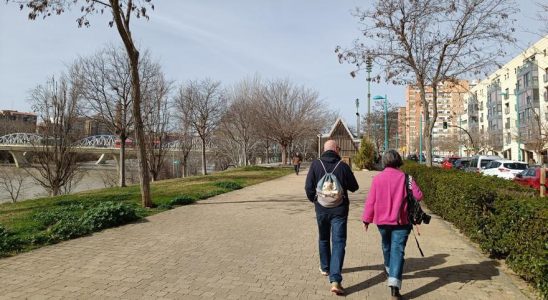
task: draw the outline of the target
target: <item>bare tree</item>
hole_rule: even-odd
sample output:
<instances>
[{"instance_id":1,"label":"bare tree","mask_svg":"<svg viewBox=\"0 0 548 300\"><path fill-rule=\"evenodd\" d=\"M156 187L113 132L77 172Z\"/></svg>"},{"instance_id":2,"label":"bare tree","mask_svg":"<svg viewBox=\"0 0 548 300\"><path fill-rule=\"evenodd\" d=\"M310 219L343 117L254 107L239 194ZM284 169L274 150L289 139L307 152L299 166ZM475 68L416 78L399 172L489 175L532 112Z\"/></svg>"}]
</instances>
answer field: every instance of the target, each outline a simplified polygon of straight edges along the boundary
<instances>
[{"instance_id":1,"label":"bare tree","mask_svg":"<svg viewBox=\"0 0 548 300\"><path fill-rule=\"evenodd\" d=\"M522 140L526 148L532 149L535 154L539 157L544 158L543 152L545 153L546 146L548 143L548 120L543 120L541 114L540 116L539 108L535 108L532 102L530 97L526 97L527 101L528 108L525 112L526 116L524 123L526 124L524 132L520 132L519 137L516 129L516 137ZM544 161L540 162L544 164Z\"/></svg>"},{"instance_id":2,"label":"bare tree","mask_svg":"<svg viewBox=\"0 0 548 300\"><path fill-rule=\"evenodd\" d=\"M135 125L135 134L138 145L138 157L139 161L142 205L145 207L152 207L152 202L150 188L150 183L146 153L146 145L143 122L141 116L141 94L139 70L139 52L134 42L130 26L132 16L138 18L142 17L148 19L147 7L155 8L151 0L110 0L106 1L98 0L64 0L50 1L42 0L38 1L34 0L6 0L19 4L20 9L29 8L28 18L33 21L38 17L45 17L62 14L67 9L74 7L79 8L82 14L77 20L78 27L90 26L88 16L95 13L102 13L106 10L112 14L112 19L109 23L110 27L115 26L124 44L130 64L131 83L133 87L132 92L133 105L132 109Z\"/></svg>"},{"instance_id":3,"label":"bare tree","mask_svg":"<svg viewBox=\"0 0 548 300\"><path fill-rule=\"evenodd\" d=\"M351 49L336 48L339 59L355 65L358 70L364 68L368 58L372 58L376 64L380 66L385 79L394 83L406 83L418 86L422 107L431 108L432 117L428 108L424 110L425 125L423 131L426 144L427 164L432 166L432 133L437 117L437 92L440 85L447 81L451 81L466 75L479 73L497 65L499 59L503 59L508 42L514 42L512 25L513 21L508 15L517 11L514 0L420 0L412 1L390 0L379 0L374 3L372 10L356 9L354 14L361 22L364 40L357 39ZM432 88L432 99L426 98L427 86Z\"/></svg>"},{"instance_id":4,"label":"bare tree","mask_svg":"<svg viewBox=\"0 0 548 300\"><path fill-rule=\"evenodd\" d=\"M35 165L38 172L28 172L35 180L53 196L60 194L63 186L71 183L77 174L78 166L76 162L76 154L73 150L74 143L79 137L75 126L79 116L78 103L81 96L81 84L77 81L71 81L64 75L57 81L53 77L43 85L38 85L32 92L30 97L34 111L40 114L41 122L39 126L39 132L43 139L33 142L33 148Z\"/></svg>"},{"instance_id":5,"label":"bare tree","mask_svg":"<svg viewBox=\"0 0 548 300\"><path fill-rule=\"evenodd\" d=\"M219 130L217 134L217 148L220 154L226 153L232 164L248 166L251 154L260 143L254 111L250 107L256 103L257 99L260 95L260 81L256 78L242 81L235 86L229 94L230 104L222 118L219 126Z\"/></svg>"},{"instance_id":6,"label":"bare tree","mask_svg":"<svg viewBox=\"0 0 548 300\"><path fill-rule=\"evenodd\" d=\"M548 32L548 4L539 2L536 2L537 6L538 6L540 11L537 14L539 21L542 22L542 26L540 32L542 37L543 36Z\"/></svg>"},{"instance_id":7,"label":"bare tree","mask_svg":"<svg viewBox=\"0 0 548 300\"><path fill-rule=\"evenodd\" d=\"M288 80L276 80L266 83L262 88L260 97L255 100L256 103L250 107L256 119L256 123L263 138L278 143L281 149L282 163L286 165L288 146L296 139L305 136L316 136L329 120L330 115L325 104L318 99L318 93L314 91L301 86L296 86Z\"/></svg>"},{"instance_id":8,"label":"bare tree","mask_svg":"<svg viewBox=\"0 0 548 300\"><path fill-rule=\"evenodd\" d=\"M0 173L0 190L4 190L7 194L8 193L13 203L16 203L20 195L21 189L24 189L24 181L25 177L20 169L14 168L8 168Z\"/></svg>"},{"instance_id":9,"label":"bare tree","mask_svg":"<svg viewBox=\"0 0 548 300\"><path fill-rule=\"evenodd\" d=\"M177 131L178 132L177 139L178 137L177 149L181 158L182 176L185 177L189 175L188 169L188 165L190 153L194 146L194 142L195 132L192 125L191 118L191 114L187 112L182 104L184 103L183 96L183 89L184 88L180 87L175 97L174 102L177 114L176 113Z\"/></svg>"},{"instance_id":10,"label":"bare tree","mask_svg":"<svg viewBox=\"0 0 548 300\"><path fill-rule=\"evenodd\" d=\"M371 113L363 117L362 125L364 128L364 133L368 133L370 140L375 146L375 151L380 152L383 147L385 136L385 112L384 103L378 102L374 102ZM386 120L389 145L389 148L395 148L395 136L398 129L398 107L391 103L387 103L386 114Z\"/></svg>"},{"instance_id":11,"label":"bare tree","mask_svg":"<svg viewBox=\"0 0 548 300\"><path fill-rule=\"evenodd\" d=\"M93 56L79 58L75 63L76 68L73 76L79 76L83 84L83 92L84 98L88 101L83 101L86 110L90 113L96 115L95 120L105 125L111 133L115 133L118 137L120 141L119 164L119 186L126 187L125 170L125 157L126 141L129 137L131 133L133 123L133 119L131 111L132 100L131 93L131 79L129 62L123 52L125 50L110 45L96 52ZM144 59L149 58L145 53Z\"/></svg>"},{"instance_id":12,"label":"bare tree","mask_svg":"<svg viewBox=\"0 0 548 300\"><path fill-rule=\"evenodd\" d=\"M210 79L206 79L201 81L190 81L180 89L179 96L177 100L177 104L184 113L189 114L190 123L200 138L201 142L202 174L207 175L206 162L206 146L213 134L216 130L223 115L226 109L226 98L224 92L221 88L221 83Z\"/></svg>"},{"instance_id":13,"label":"bare tree","mask_svg":"<svg viewBox=\"0 0 548 300\"><path fill-rule=\"evenodd\" d=\"M147 82L147 86L143 85L144 90L143 94L143 112L146 137L147 137L147 156L150 174L154 181L159 180L159 174L164 164L167 151L166 145L169 141L168 137L168 133L171 115L169 111L170 107L170 103L168 97L171 87L171 83L166 80L158 65L154 68L147 68L150 73L150 81L147 76L143 76L143 83Z\"/></svg>"}]
</instances>

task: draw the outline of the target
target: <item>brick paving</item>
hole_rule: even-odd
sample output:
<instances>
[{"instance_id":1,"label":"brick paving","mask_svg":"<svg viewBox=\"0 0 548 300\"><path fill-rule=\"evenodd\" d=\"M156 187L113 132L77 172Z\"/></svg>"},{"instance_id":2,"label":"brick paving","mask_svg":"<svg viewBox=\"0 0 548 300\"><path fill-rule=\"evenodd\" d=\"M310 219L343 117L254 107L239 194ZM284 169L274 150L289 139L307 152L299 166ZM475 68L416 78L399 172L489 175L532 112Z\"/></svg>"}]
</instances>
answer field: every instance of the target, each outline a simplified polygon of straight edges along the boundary
<instances>
[{"instance_id":1,"label":"brick paving","mask_svg":"<svg viewBox=\"0 0 548 300\"><path fill-rule=\"evenodd\" d=\"M149 217L146 221L108 230L86 237L39 249L13 257L0 260L0 299L245 299L335 299L330 293L327 279L318 273L317 232L313 207L305 198L303 189L305 176L304 172L299 176L291 175L202 201L194 205L178 208ZM420 241L426 256L421 259L412 236L408 243L402 292L407 299L523 299L528 298L517 288L515 279L502 272L495 262L488 260L458 234L446 223L434 216L430 225L422 226ZM365 235L359 221L364 199L374 172L355 172L362 189L351 195L351 213L349 219L347 249L343 275L348 299L389 299L389 293L381 267L380 237L374 225Z\"/></svg>"}]
</instances>

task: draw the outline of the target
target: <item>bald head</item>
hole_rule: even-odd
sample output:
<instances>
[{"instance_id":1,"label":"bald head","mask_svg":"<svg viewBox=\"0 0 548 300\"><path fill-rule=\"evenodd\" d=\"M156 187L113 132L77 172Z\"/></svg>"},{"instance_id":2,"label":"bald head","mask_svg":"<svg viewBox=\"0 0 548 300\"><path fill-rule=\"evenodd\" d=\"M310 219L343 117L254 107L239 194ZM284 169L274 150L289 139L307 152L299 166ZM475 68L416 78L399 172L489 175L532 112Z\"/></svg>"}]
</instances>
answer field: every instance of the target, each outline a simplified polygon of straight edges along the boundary
<instances>
[{"instance_id":1,"label":"bald head","mask_svg":"<svg viewBox=\"0 0 548 300\"><path fill-rule=\"evenodd\" d=\"M339 147L338 148L338 143L334 140L329 140L325 142L324 147L324 151L330 151L328 150L334 151L338 153Z\"/></svg>"}]
</instances>

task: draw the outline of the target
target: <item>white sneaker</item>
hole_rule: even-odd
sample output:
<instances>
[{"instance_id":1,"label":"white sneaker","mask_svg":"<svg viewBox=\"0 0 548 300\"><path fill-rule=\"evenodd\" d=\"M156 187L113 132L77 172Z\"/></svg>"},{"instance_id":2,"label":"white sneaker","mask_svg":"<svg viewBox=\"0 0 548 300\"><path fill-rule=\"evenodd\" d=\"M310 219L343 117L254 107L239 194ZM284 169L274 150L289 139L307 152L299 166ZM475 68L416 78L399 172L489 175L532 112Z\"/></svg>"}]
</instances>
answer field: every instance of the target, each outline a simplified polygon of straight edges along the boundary
<instances>
[{"instance_id":1,"label":"white sneaker","mask_svg":"<svg viewBox=\"0 0 548 300\"><path fill-rule=\"evenodd\" d=\"M329 272L325 271L324 272L320 266L319 268L319 272L320 270L321 275L326 276L330 275L329 274Z\"/></svg>"}]
</instances>

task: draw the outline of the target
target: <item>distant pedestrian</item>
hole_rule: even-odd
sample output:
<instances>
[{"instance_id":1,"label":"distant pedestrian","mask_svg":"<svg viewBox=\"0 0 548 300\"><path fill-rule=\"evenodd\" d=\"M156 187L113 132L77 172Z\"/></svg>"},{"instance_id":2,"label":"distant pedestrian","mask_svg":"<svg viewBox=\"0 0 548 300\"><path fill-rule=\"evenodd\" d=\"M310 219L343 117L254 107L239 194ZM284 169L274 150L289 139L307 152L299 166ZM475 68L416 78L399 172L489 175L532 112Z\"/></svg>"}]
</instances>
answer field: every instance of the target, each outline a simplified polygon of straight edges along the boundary
<instances>
[{"instance_id":1,"label":"distant pedestrian","mask_svg":"<svg viewBox=\"0 0 548 300\"><path fill-rule=\"evenodd\" d=\"M388 285L391 290L392 299L401 299L400 290L401 289L405 247L412 225L408 223L405 179L407 175L399 169L403 164L402 158L396 150L389 150L383 156L382 161L385 169L373 178L372 184L367 197L362 218L364 229L367 230L370 223L376 224L382 239L382 250L384 258L384 266L386 274L388 278ZM409 176L411 184L411 190L416 200L420 201L423 195L417 184Z\"/></svg>"},{"instance_id":2,"label":"distant pedestrian","mask_svg":"<svg viewBox=\"0 0 548 300\"><path fill-rule=\"evenodd\" d=\"M359 187L355 177L351 169L346 163L342 162L339 153L340 149L336 141L332 140L328 140L324 145L324 152L318 160L314 160L311 165L306 180L305 189L308 199L314 203L319 234L318 242L319 246L320 269L320 273L325 276L329 276L331 287L330 291L338 295L344 295L344 290L341 284L342 280L341 273L345 255L345 250L347 234L347 224L349 208L349 204L348 191L355 192ZM326 196L322 192L319 196L317 191L319 182L322 181L322 187L337 187L339 197L334 197L332 202L326 200ZM329 182L323 180L328 173L332 173L337 180Z\"/></svg>"},{"instance_id":3,"label":"distant pedestrian","mask_svg":"<svg viewBox=\"0 0 548 300\"><path fill-rule=\"evenodd\" d=\"M298 152L296 152L293 157L292 159L292 163L294 167L296 175L298 175L300 170L300 166L302 161L302 157L300 153Z\"/></svg>"}]
</instances>

